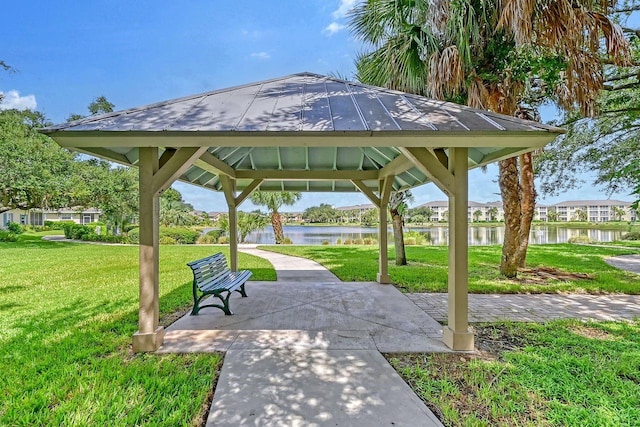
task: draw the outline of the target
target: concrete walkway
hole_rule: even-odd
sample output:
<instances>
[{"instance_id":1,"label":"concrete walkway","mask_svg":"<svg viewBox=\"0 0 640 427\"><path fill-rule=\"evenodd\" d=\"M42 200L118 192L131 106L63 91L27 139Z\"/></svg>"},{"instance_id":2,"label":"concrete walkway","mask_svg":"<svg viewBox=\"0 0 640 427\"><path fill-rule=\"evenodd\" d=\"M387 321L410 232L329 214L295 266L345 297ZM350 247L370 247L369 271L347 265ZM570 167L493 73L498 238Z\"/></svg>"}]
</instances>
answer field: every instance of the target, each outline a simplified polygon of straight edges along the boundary
<instances>
[{"instance_id":1,"label":"concrete walkway","mask_svg":"<svg viewBox=\"0 0 640 427\"><path fill-rule=\"evenodd\" d=\"M241 251L266 258L274 264L278 277L278 282L250 282L246 285L249 298L242 298L236 293L230 299L235 316L226 316L218 309L205 309L197 316L185 316L167 328L164 343L157 353L226 351L226 353L207 422L207 426L233 426L244 425L267 426L441 426L440 422L387 362L379 352L449 352L441 340L441 326L393 286L374 283L344 283L317 263L305 259L281 255L242 246Z\"/></svg>"},{"instance_id":2,"label":"concrete walkway","mask_svg":"<svg viewBox=\"0 0 640 427\"><path fill-rule=\"evenodd\" d=\"M605 262L615 267L638 274L640 274L640 255L635 254L633 255L624 255L612 257L605 259Z\"/></svg>"}]
</instances>

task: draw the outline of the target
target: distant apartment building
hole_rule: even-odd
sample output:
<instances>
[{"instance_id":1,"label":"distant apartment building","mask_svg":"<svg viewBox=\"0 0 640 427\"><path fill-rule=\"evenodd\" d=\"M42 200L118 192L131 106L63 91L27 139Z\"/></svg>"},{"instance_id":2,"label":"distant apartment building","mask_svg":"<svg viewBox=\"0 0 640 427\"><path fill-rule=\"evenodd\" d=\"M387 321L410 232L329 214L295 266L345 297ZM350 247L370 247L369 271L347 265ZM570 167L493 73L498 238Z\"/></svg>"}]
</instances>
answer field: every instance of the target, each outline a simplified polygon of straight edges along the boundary
<instances>
[{"instance_id":1,"label":"distant apartment building","mask_svg":"<svg viewBox=\"0 0 640 427\"><path fill-rule=\"evenodd\" d=\"M468 221L479 221L483 222L504 220L504 213L501 202L492 202L482 203L471 201L468 202ZM431 208L432 214L429 218L429 222L441 222L448 221L449 208L448 201L432 201L415 207L418 208Z\"/></svg>"},{"instance_id":2,"label":"distant apartment building","mask_svg":"<svg viewBox=\"0 0 640 427\"><path fill-rule=\"evenodd\" d=\"M44 210L36 209L26 210L14 209L0 214L0 228L6 228L9 222L13 222L25 225L42 226L47 221L72 221L78 224L87 224L99 221L101 214L100 210L93 208L80 209L66 208L55 210Z\"/></svg>"},{"instance_id":3,"label":"distant apartment building","mask_svg":"<svg viewBox=\"0 0 640 427\"><path fill-rule=\"evenodd\" d=\"M547 211L555 211L559 221L583 221L596 222L619 221L638 221L638 212L631 209L631 202L616 200L574 200L561 202L547 207Z\"/></svg>"},{"instance_id":4,"label":"distant apartment building","mask_svg":"<svg viewBox=\"0 0 640 427\"><path fill-rule=\"evenodd\" d=\"M631 209L631 202L615 200L585 200L583 201L565 201L550 205L537 204L535 208L534 220L543 221L558 221L567 222L572 221L597 222L620 221L638 221L638 212ZM468 220L484 222L504 220L504 212L501 201L483 203L468 201ZM448 201L430 201L415 208L430 208L433 213L429 219L430 222L448 221Z\"/></svg>"}]
</instances>

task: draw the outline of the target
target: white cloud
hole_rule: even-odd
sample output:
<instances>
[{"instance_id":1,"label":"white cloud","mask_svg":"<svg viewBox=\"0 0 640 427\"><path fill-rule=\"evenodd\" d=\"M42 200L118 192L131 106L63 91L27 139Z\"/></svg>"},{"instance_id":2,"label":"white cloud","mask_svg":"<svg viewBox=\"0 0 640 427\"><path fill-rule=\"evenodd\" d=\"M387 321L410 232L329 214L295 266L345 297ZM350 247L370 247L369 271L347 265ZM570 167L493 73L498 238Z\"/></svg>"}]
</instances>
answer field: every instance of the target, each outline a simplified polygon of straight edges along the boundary
<instances>
[{"instance_id":1,"label":"white cloud","mask_svg":"<svg viewBox=\"0 0 640 427\"><path fill-rule=\"evenodd\" d=\"M251 57L259 59L264 60L270 59L270 55L266 52L262 51L264 52L259 52L251 53Z\"/></svg>"},{"instance_id":2,"label":"white cloud","mask_svg":"<svg viewBox=\"0 0 640 427\"><path fill-rule=\"evenodd\" d=\"M21 110L30 109L35 110L37 106L35 95L29 95L21 96L17 90L10 90L6 92L0 91L1 97L3 98L0 104L0 110L11 109L16 109Z\"/></svg>"},{"instance_id":3,"label":"white cloud","mask_svg":"<svg viewBox=\"0 0 640 427\"><path fill-rule=\"evenodd\" d=\"M338 9L333 12L332 15L335 20L340 19L346 17L346 16L354 7L359 1L360 0L341 0Z\"/></svg>"},{"instance_id":4,"label":"white cloud","mask_svg":"<svg viewBox=\"0 0 640 427\"><path fill-rule=\"evenodd\" d=\"M337 9L332 13L333 21L323 30L323 34L327 36L331 36L341 31L347 26L339 22L345 19L348 14L361 0L340 0L340 3Z\"/></svg>"},{"instance_id":5,"label":"white cloud","mask_svg":"<svg viewBox=\"0 0 640 427\"><path fill-rule=\"evenodd\" d=\"M323 33L329 36L330 36L344 29L347 26L337 23L338 22L333 22L327 26L323 31Z\"/></svg>"}]
</instances>

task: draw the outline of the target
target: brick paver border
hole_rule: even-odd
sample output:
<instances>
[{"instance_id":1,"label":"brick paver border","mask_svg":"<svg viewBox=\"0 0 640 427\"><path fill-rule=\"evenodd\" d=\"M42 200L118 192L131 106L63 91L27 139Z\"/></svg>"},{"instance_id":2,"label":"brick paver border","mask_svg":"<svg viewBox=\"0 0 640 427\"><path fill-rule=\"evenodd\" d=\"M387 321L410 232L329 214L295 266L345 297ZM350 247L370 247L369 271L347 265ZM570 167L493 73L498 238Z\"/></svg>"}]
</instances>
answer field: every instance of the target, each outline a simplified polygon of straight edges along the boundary
<instances>
[{"instance_id":1,"label":"brick paver border","mask_svg":"<svg viewBox=\"0 0 640 427\"><path fill-rule=\"evenodd\" d=\"M547 294L526 295L496 294L469 294L469 322L490 322L506 320L524 322L541 322L554 319L573 318L584 320L632 320L640 317L640 295L595 295L573 294L569 295ZM447 293L411 293L406 295L417 305L438 322L447 322Z\"/></svg>"}]
</instances>

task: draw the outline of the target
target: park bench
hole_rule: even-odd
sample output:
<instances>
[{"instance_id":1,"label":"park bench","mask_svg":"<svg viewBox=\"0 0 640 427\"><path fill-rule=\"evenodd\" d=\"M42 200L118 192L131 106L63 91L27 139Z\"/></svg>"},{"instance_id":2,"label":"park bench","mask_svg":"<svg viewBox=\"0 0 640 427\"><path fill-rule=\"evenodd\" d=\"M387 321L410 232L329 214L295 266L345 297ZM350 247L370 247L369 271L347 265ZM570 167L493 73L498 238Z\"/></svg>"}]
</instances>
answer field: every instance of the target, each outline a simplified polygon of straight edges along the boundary
<instances>
[{"instance_id":1,"label":"park bench","mask_svg":"<svg viewBox=\"0 0 640 427\"><path fill-rule=\"evenodd\" d=\"M245 290L245 283L252 275L251 271L245 270L234 272L229 270L225 256L221 252L186 264L192 269L193 275L193 286L194 306L190 315L197 315L202 308L209 307L216 307L222 309L227 316L233 314L229 308L229 298L233 291L239 292L243 297L247 297ZM203 299L211 295L220 299L223 304L214 304L200 305Z\"/></svg>"}]
</instances>

